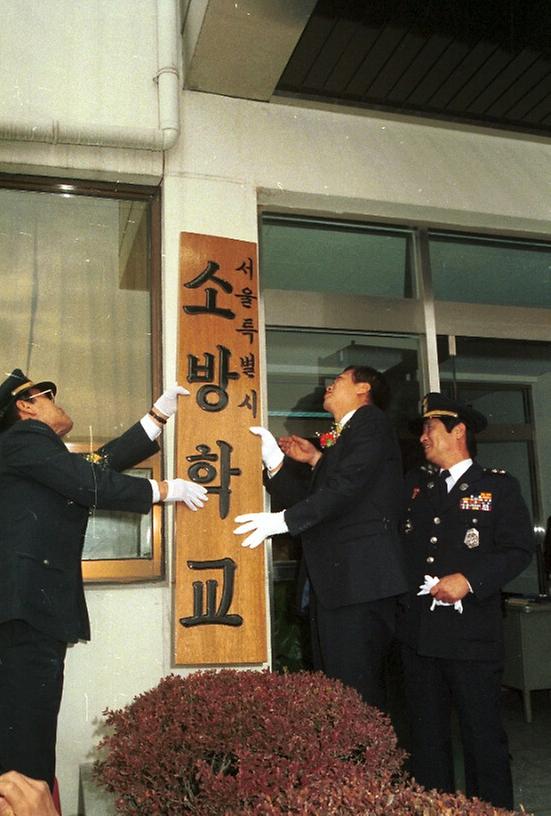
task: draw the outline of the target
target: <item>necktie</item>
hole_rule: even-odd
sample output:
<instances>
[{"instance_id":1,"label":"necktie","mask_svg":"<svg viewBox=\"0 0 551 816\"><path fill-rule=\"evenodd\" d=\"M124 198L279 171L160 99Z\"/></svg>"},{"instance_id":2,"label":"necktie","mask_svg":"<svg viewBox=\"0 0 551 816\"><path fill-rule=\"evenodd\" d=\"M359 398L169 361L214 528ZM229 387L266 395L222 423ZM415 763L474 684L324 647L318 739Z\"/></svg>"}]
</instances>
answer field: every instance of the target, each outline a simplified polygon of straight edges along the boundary
<instances>
[{"instance_id":1,"label":"necktie","mask_svg":"<svg viewBox=\"0 0 551 816\"><path fill-rule=\"evenodd\" d=\"M439 497L441 501L444 500L447 495L448 491L446 480L450 475L449 469L448 471L447 469L440 472L439 477L438 485L439 493Z\"/></svg>"}]
</instances>

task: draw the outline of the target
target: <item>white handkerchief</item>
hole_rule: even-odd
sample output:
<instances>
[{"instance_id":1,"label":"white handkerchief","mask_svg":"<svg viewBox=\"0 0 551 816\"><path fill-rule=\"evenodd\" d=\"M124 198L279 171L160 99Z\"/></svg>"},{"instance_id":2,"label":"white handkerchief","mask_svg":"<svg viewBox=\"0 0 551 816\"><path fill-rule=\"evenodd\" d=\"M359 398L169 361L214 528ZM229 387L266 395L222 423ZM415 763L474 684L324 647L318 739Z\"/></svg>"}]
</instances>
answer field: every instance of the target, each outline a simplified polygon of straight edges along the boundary
<instances>
[{"instance_id":1,"label":"white handkerchief","mask_svg":"<svg viewBox=\"0 0 551 816\"><path fill-rule=\"evenodd\" d=\"M429 594L432 588L438 583L440 579L436 577L425 575L424 578L424 583L419 586L420 591L416 594L419 596ZM431 604L430 611L434 610L436 606L448 606L453 605L450 603L441 601L434 598ZM455 610L462 614L463 610L462 601L460 600L453 604Z\"/></svg>"}]
</instances>

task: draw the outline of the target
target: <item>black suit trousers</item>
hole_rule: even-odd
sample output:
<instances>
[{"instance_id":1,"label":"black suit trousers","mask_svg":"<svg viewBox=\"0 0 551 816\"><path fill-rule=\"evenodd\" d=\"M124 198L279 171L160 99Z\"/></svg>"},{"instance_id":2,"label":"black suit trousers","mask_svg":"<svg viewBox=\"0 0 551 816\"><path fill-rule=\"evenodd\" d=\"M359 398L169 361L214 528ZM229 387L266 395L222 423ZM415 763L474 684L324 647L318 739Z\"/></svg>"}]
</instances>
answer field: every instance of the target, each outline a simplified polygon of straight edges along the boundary
<instances>
[{"instance_id":1,"label":"black suit trousers","mask_svg":"<svg viewBox=\"0 0 551 816\"><path fill-rule=\"evenodd\" d=\"M341 680L344 684L356 689L367 704L384 710L386 704L385 681L385 659L392 641L394 632L397 599L392 597L330 609L324 607L310 589L310 620L314 669L322 671L329 677Z\"/></svg>"},{"instance_id":2,"label":"black suit trousers","mask_svg":"<svg viewBox=\"0 0 551 816\"><path fill-rule=\"evenodd\" d=\"M61 702L66 644L36 630L24 621L14 620L0 624L0 772L16 770L30 777L47 781L52 790L55 774L55 749L58 713Z\"/></svg>"},{"instance_id":3,"label":"black suit trousers","mask_svg":"<svg viewBox=\"0 0 551 816\"><path fill-rule=\"evenodd\" d=\"M501 707L501 681L503 670L502 661L465 660L437 658L419 655L411 647L403 645L402 654L411 743L410 770L415 779L425 787L454 792L456 788L454 781L451 724L452 705L457 711L464 756L466 793L469 797L475 796L498 807L513 810L513 793L507 737L502 724Z\"/></svg>"}]
</instances>

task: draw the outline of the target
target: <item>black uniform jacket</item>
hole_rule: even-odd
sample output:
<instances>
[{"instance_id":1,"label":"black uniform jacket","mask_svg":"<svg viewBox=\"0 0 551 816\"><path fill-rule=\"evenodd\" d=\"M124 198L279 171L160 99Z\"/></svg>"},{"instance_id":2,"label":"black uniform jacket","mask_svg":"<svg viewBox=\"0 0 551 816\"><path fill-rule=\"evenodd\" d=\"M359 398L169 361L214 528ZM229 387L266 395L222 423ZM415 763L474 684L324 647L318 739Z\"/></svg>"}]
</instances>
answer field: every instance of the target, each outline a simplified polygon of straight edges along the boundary
<instances>
[{"instance_id":1,"label":"black uniform jacket","mask_svg":"<svg viewBox=\"0 0 551 816\"><path fill-rule=\"evenodd\" d=\"M422 655L454 659L497 660L503 657L501 588L529 564L535 546L532 524L516 479L504 471L483 469L476 461L459 480L445 497L439 500L436 474L428 468L418 468L406 476L407 512L402 526L410 592L399 617L398 636ZM426 574L440 578L455 573L463 573L474 591L464 597L462 615L451 606L437 606L431 612L432 595L416 596Z\"/></svg>"},{"instance_id":2,"label":"black uniform jacket","mask_svg":"<svg viewBox=\"0 0 551 816\"><path fill-rule=\"evenodd\" d=\"M328 609L399 595L407 589L399 542L398 525L400 498L403 485L400 452L394 432L385 414L372 404L358 409L344 428L334 446L327 447L307 481L295 478L296 471L286 459L283 467L266 485L280 506L286 507L285 520L293 537L301 535L308 574L318 599Z\"/></svg>"},{"instance_id":3,"label":"black uniform jacket","mask_svg":"<svg viewBox=\"0 0 551 816\"><path fill-rule=\"evenodd\" d=\"M125 475L117 472L135 464L158 450L158 445L150 440L139 423L99 450L99 463L90 463L81 454L69 453L61 439L44 423L33 420L20 421L0 435L0 622L17 619L24 620L40 631L65 642L89 639L90 631L81 575L81 556L89 513L93 508L147 513L151 509L152 491L148 480Z\"/></svg>"}]
</instances>

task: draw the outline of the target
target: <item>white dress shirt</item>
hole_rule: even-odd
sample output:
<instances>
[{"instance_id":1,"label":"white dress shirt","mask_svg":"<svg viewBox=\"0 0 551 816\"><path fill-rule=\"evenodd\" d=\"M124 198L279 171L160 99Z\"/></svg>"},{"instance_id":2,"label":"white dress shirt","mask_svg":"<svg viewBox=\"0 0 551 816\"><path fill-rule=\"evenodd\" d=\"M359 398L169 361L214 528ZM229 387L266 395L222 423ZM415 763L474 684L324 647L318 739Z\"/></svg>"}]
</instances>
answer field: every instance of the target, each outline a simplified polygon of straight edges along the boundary
<instances>
[{"instance_id":1,"label":"white dress shirt","mask_svg":"<svg viewBox=\"0 0 551 816\"><path fill-rule=\"evenodd\" d=\"M461 477L471 466L474 462L470 457L455 464L448 469L450 475L446 479L447 491L450 492L455 484ZM439 470L441 474L443 469Z\"/></svg>"}]
</instances>

